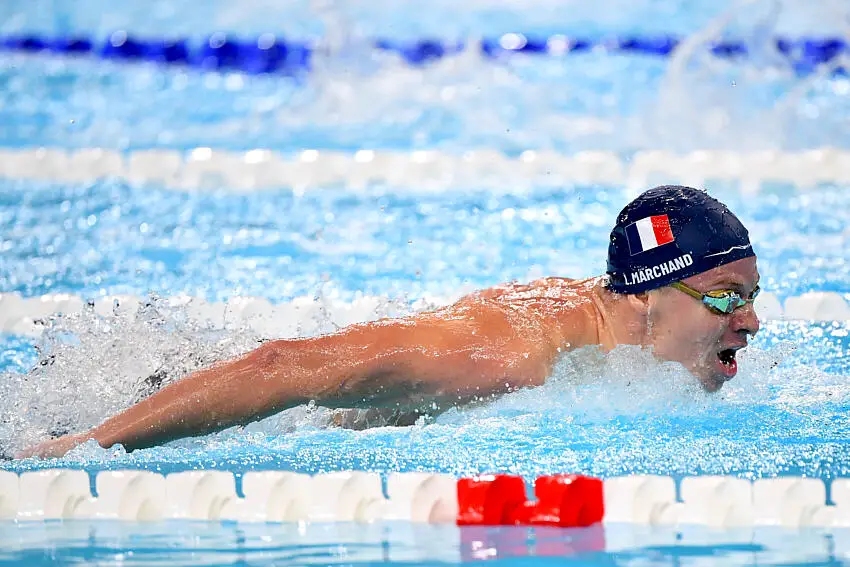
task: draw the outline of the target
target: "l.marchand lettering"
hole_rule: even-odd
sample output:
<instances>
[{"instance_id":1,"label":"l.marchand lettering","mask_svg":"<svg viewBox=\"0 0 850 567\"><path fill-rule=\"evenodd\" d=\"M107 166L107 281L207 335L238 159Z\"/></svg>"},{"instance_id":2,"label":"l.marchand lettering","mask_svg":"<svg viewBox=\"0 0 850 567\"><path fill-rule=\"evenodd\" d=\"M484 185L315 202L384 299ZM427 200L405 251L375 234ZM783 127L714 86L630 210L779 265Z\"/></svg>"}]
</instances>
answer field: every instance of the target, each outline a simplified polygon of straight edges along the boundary
<instances>
[{"instance_id":1,"label":"l.marchand lettering","mask_svg":"<svg viewBox=\"0 0 850 567\"><path fill-rule=\"evenodd\" d=\"M689 254L685 254L679 257L652 267L647 268L628 274L624 274L625 282L626 285L631 285L648 281L655 279L673 272L681 270L693 264L693 257Z\"/></svg>"}]
</instances>

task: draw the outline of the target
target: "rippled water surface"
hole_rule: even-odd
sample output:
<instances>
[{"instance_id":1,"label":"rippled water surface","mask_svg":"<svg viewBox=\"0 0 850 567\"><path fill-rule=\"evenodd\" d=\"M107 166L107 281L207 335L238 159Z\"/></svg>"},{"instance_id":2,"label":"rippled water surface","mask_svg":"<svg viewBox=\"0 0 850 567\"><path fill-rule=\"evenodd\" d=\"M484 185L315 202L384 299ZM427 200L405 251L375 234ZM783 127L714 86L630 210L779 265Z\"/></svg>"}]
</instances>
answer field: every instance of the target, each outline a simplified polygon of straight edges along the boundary
<instances>
[{"instance_id":1,"label":"rippled water surface","mask_svg":"<svg viewBox=\"0 0 850 567\"><path fill-rule=\"evenodd\" d=\"M604 272L608 234L616 214L633 195L620 187L572 186L489 192L470 185L432 194L417 186L325 187L302 194L284 186L247 196L221 191L190 193L107 180L89 184L35 182L0 178L0 290L29 297L66 291L88 298L119 293L152 297L132 320L88 312L52 320L42 338L0 335L0 458L0 469L20 472L60 466L98 470L137 467L164 473L188 469L328 471L435 471L455 474L583 472L604 477L643 472L671 475L728 474L752 479L792 473L826 480L850 475L850 355L849 322L768 321L740 361L740 375L716 395L706 395L683 369L626 346L606 357L591 348L563 356L545 385L461 408L442 407L411 428L382 427L360 432L328 427L329 410L311 405L292 409L247 427L130 453L86 444L59 460L7 460L13 451L41 438L91 427L144 395L152 373L174 381L195 369L249 350L266 338L248 329L200 327L161 297L184 294L215 301L246 294L281 303L303 295L350 300L360 292L383 298L366 318L408 313L422 297L450 297L499 282L549 275L584 277ZM472 52L416 69L369 48L371 36L464 38L518 31L588 35L694 33L733 7L718 2L538 2L429 2L427 7L346 2L131 2L120 5L99 0L65 4L40 0L0 5L0 33L87 34L102 38L118 28L141 34L202 36L220 30L249 35L272 31L302 38L322 35L325 48L310 75L292 77L202 73L184 69L0 53L0 147L221 148L445 150L604 149L627 157L636 149L787 149L849 145L850 81L829 71L801 77L763 48L774 34L843 34L845 3L743 2L722 30L755 48L747 62L719 62L697 53L685 61L597 53L565 58L522 57L487 61ZM422 526L238 526L217 524L0 523L0 564L344 564L496 561L503 564L836 564L848 556L849 534L814 532L735 532L476 530ZM750 228L765 288L783 299L812 291L835 291L850 300L850 197L845 183L806 190L775 183L754 196L733 185L708 185ZM311 334L336 329L334 318L322 311L303 322Z\"/></svg>"},{"instance_id":2,"label":"rippled water surface","mask_svg":"<svg viewBox=\"0 0 850 567\"><path fill-rule=\"evenodd\" d=\"M414 297L425 292L439 294L543 275L583 278L604 272L608 235L616 215L631 197L624 189L600 186L580 186L494 194L467 187L432 195L413 187L386 188L359 194L331 188L298 195L286 189L249 195L195 194L101 182L91 185L38 185L31 182L0 180L0 250L0 285L4 291L18 291L27 296L66 291L90 297L103 293L186 294L212 299L249 294L280 302L330 286L349 298L355 292ZM818 289L848 293L850 240L850 198L844 185L803 192L777 186L756 197L743 195L734 187L714 187L713 194L728 203L749 227L760 262L764 287L784 297Z\"/></svg>"},{"instance_id":3,"label":"rippled water surface","mask_svg":"<svg viewBox=\"0 0 850 567\"><path fill-rule=\"evenodd\" d=\"M213 300L248 294L283 302L304 294L352 299L358 291L386 297L382 314L407 312L407 302L427 294L443 296L504 281L548 274L583 277L603 272L610 222L629 197L624 190L604 187L578 187L501 195L474 190L437 194L385 189L357 195L334 188L298 196L284 190L247 196L191 194L102 183L91 186L44 186L8 181L3 185L1 214L8 228L0 269L5 289L28 295L68 291L92 298L102 293L187 294ZM574 469L606 476L647 470L667 474L728 473L756 477L788 472L830 478L847 473L848 340L846 323L766 322L738 378L719 395L711 397L693 388L693 379L673 366L660 365L627 348L609 361L585 352L563 360L545 387L508 396L478 408L451 410L414 428L381 428L367 433L326 429L326 414L298 409L247 429L120 456L95 448L81 448L66 462L93 468L130 465L170 470L199 466L233 469L280 468L311 472L351 468L380 471L431 470L464 474L502 469L530 475ZM32 375L20 374L34 365L33 340L6 339L3 414L13 416L3 430L6 444L15 446L52 433L89 427L131 402L145 377L163 368L172 379L208 363L253 348L258 338L245 330L204 331L190 325L182 312L162 306L162 312L133 324L95 318L61 320L40 354L50 364ZM756 199L740 195L733 187L716 189L750 228L760 260L762 286L783 298L818 289L847 293L848 197L840 185L806 193L775 186ZM86 411L56 412L53 408L69 398ZM55 464L34 462L12 465L18 470ZM333 320L324 320L314 332L334 330ZM60 339L66 331L80 338L80 344Z\"/></svg>"},{"instance_id":4,"label":"rippled water surface","mask_svg":"<svg viewBox=\"0 0 850 567\"><path fill-rule=\"evenodd\" d=\"M67 5L41 0L37 2L10 1L0 8L0 34L89 35L99 42L118 29L146 37L184 35L199 41L206 34L223 31L250 38L269 31L298 39L319 36L324 43L309 75L296 77L206 73L179 68L104 63L89 59L26 57L0 53L0 145L96 146L113 148L170 147L268 148L292 151L305 147L349 149L372 148L439 148L458 152L480 146L512 152L532 148L553 148L568 151L592 148L630 152L640 148L700 149L805 148L822 145L849 145L843 119L850 111L850 81L825 69L802 77L771 47L774 36L842 36L847 7L838 0L825 0L805 6L790 2L636 2L542 2L533 9L516 2L429 3L405 2L398 6L340 1L279 3L257 0L234 7L229 3L131 2L116 6L97 0ZM747 42L752 54L744 61L720 61L700 48L674 59L595 52L558 57L536 56L483 59L474 50L416 69L370 46L372 37L433 38L450 41L519 32L542 36L561 34L597 39L614 36L688 35L711 26L723 35Z\"/></svg>"},{"instance_id":5,"label":"rippled water surface","mask_svg":"<svg viewBox=\"0 0 850 567\"><path fill-rule=\"evenodd\" d=\"M386 427L360 432L327 427L328 410L306 406L295 408L245 428L127 454L89 444L76 449L61 461L8 461L4 468L20 471L62 465L97 470L131 466L166 472L204 467L230 470L281 469L310 473L350 469L380 472L425 470L462 475L501 470L529 476L567 471L607 476L640 472L674 475L727 474L756 478L788 473L830 479L850 473L850 455L846 450L850 391L847 387L847 323L808 324L771 322L742 359L740 375L717 395L706 395L679 365L657 362L647 353L625 346L606 357L589 348L565 356L543 388L523 390L473 407L447 408L411 428ZM9 417L0 429L3 446L18 447L51 433L87 428L135 400L144 377L159 370L172 380L203 364L251 348L253 341L248 332L203 332L181 323L178 315L163 311L164 319L105 325L101 318L64 321L65 331L75 331L82 344L46 344L54 358L47 357L29 374L16 374L34 364L32 354L9 366L3 381L3 413ZM22 344L8 341L6 360L22 350Z\"/></svg>"},{"instance_id":6,"label":"rippled water surface","mask_svg":"<svg viewBox=\"0 0 850 567\"><path fill-rule=\"evenodd\" d=\"M458 528L451 526L380 524L369 526L344 524L328 525L244 525L178 522L146 524L115 524L77 521L64 523L0 525L0 562L34 566L63 564L132 565L263 565L480 564L484 560L489 565L683 565L763 565L786 564L840 565L840 557L847 552L850 535L843 529L828 535L814 530L802 531L767 528L756 530L709 530L694 528L680 532L661 528L649 529L621 526L575 530L536 528ZM53 543L48 551L39 545L45 537Z\"/></svg>"}]
</instances>

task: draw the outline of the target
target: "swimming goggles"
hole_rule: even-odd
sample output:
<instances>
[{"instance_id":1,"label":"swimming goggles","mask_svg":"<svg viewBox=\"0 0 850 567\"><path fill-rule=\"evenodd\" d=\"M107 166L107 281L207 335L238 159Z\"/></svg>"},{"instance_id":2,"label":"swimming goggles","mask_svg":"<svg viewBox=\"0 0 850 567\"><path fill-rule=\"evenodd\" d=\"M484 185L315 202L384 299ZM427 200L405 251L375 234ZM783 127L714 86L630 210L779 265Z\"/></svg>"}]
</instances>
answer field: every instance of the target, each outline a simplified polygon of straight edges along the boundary
<instances>
[{"instance_id":1,"label":"swimming goggles","mask_svg":"<svg viewBox=\"0 0 850 567\"><path fill-rule=\"evenodd\" d=\"M756 286L749 299L744 299L741 294L733 290L715 290L709 291L704 294L692 288L681 282L675 282L669 285L701 301L710 310L718 314L730 314L749 303L753 303L760 291L760 287Z\"/></svg>"}]
</instances>

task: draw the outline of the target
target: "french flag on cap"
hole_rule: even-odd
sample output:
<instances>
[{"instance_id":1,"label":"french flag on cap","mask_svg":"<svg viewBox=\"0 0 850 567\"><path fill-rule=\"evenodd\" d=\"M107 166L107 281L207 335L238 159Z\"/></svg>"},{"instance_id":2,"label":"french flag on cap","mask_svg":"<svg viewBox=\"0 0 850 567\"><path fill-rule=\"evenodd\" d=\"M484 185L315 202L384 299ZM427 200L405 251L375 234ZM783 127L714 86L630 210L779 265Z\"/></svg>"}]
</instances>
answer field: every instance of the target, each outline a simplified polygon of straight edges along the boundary
<instances>
[{"instance_id":1,"label":"french flag on cap","mask_svg":"<svg viewBox=\"0 0 850 567\"><path fill-rule=\"evenodd\" d=\"M634 255L674 241L674 239L669 221L668 216L665 214L652 216L639 220L627 226L625 230L630 250L630 254Z\"/></svg>"}]
</instances>

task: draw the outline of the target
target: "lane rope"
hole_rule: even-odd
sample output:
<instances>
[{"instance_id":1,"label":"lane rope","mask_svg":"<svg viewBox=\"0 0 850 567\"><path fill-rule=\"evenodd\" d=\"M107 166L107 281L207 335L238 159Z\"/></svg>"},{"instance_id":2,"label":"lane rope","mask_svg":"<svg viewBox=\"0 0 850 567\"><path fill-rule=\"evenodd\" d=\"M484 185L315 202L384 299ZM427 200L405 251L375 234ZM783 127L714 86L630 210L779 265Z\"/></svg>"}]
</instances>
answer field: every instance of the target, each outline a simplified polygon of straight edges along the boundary
<instances>
[{"instance_id":1,"label":"lane rope","mask_svg":"<svg viewBox=\"0 0 850 567\"><path fill-rule=\"evenodd\" d=\"M80 36L48 36L29 34L0 36L0 49L12 52L93 56L107 60L178 65L213 71L236 71L252 74L271 73L296 74L309 72L315 54L326 50L320 39L294 40L268 33L249 38L218 32L196 39L181 37L165 38L133 36L124 30L118 30L103 38ZM500 59L518 54L544 56L559 56L589 53L634 54L661 57L669 57L684 39L673 35L642 36L576 37L560 34L545 36L512 32L498 36L466 41L433 39L428 38L404 40L378 38L363 40L370 48L395 54L408 65L421 65L472 49L487 59ZM742 39L729 39L707 43L707 51L716 57L726 59L743 59L749 57L750 52L763 53L766 47L785 60L794 71L801 74L812 73L819 65L835 63L850 52L849 42L839 37L780 37L769 39L767 46L755 46ZM838 67L836 72L845 73L846 69ZM362 50L362 44L351 46Z\"/></svg>"},{"instance_id":2,"label":"lane rope","mask_svg":"<svg viewBox=\"0 0 850 567\"><path fill-rule=\"evenodd\" d=\"M458 297L424 297L407 303L379 296L361 295L349 301L331 297L302 296L286 302L274 304L261 297L234 297L225 302L208 302L200 298L185 296L157 298L165 306L185 309L187 317L201 325L212 328L232 328L247 327L264 336L283 338L311 332L321 327L322 321L329 321L339 327L372 320L398 311L415 311L447 305ZM38 336L43 332L47 318L58 315L73 315L89 307L99 316L134 317L152 298L124 295L101 297L91 301L72 294L49 294L36 297L23 297L17 293L1 293L0 298L0 333L32 337ZM850 302L841 294L834 292L812 292L787 298L782 302L772 292L763 292L756 303L756 309L763 320L800 320L813 322L850 321Z\"/></svg>"},{"instance_id":3,"label":"lane rope","mask_svg":"<svg viewBox=\"0 0 850 567\"><path fill-rule=\"evenodd\" d=\"M156 149L122 152L110 149L94 148L71 150L42 148L0 149L0 178L68 183L87 183L108 178L134 184L153 184L179 191L215 190L245 192L281 188L304 191L338 186L352 192L382 185L397 190L445 191L466 188L518 193L540 187L556 187L575 184L600 184L640 190L653 183L681 183L699 186L712 182L735 182L743 192L752 193L774 183L790 185L802 191L823 183L850 184L850 150L828 147L802 151L769 150L750 152L707 150L679 154L662 150L639 151L628 157L605 151L589 151L567 154L546 150L529 150L510 155L494 150L474 150L456 154L433 150L409 151L381 151L362 149L351 153L311 149L289 154L265 149L230 151L199 147L185 151Z\"/></svg>"},{"instance_id":4,"label":"lane rope","mask_svg":"<svg viewBox=\"0 0 850 567\"><path fill-rule=\"evenodd\" d=\"M850 478L832 479L830 490L832 505L827 502L825 482L815 478L785 477L748 480L730 476L688 476L677 483L671 476L633 475L603 479L579 475L562 474L537 477L533 483L533 499L522 476L495 474L458 478L449 475L419 472L387 474L386 493L379 473L349 471L310 475L279 471L246 472L240 479L242 497L237 492L237 477L229 471L201 470L162 474L141 470L115 470L96 473L94 480L97 496L93 495L88 471L55 468L20 473L0 471L0 519L27 521L82 519L145 521L169 519L245 522L353 522L400 521L465 526L496 525L584 527L625 523L652 526L704 525L718 528L762 526L840 528L850 525Z\"/></svg>"}]
</instances>

